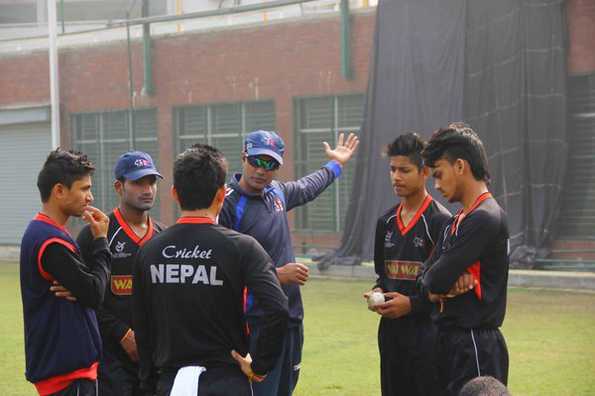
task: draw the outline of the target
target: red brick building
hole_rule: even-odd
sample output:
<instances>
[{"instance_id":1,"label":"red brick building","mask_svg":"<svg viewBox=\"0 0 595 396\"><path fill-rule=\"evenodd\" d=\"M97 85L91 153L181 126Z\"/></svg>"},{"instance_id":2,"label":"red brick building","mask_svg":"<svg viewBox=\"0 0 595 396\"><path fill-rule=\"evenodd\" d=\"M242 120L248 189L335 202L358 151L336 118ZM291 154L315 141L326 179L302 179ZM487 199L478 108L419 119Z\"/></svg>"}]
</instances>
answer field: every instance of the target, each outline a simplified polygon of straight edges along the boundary
<instances>
[{"instance_id":1,"label":"red brick building","mask_svg":"<svg viewBox=\"0 0 595 396\"><path fill-rule=\"evenodd\" d=\"M136 126L136 147L150 152L155 156L166 179L160 186L159 217L167 224L175 219L175 210L169 195L173 159L177 152L196 141L207 141L223 149L235 171L239 166L242 134L258 128L273 128L281 133L287 144L286 162L278 177L287 180L323 164L322 140L332 141L338 130L358 130L361 123L364 96L367 86L369 56L373 41L375 8L352 13L351 38L351 61L353 78L347 81L341 74L341 18L337 12L312 18L298 18L247 26L238 25L204 32L153 36L153 95L143 95L143 67L142 40L132 41L132 61ZM111 185L111 170L118 155L128 149L127 110L129 105L128 60L126 40L104 43L59 47L59 58L62 146L81 149L92 157L99 166L94 190L98 204L107 209L115 203ZM0 54L0 109L22 109L47 106L50 95L47 49L41 49L25 54ZM316 240L314 245L323 245L335 240L341 227L336 218L345 214L347 200L342 196L350 189L345 181L338 191L330 191L310 208L310 213L299 213L298 225L308 242Z\"/></svg>"}]
</instances>

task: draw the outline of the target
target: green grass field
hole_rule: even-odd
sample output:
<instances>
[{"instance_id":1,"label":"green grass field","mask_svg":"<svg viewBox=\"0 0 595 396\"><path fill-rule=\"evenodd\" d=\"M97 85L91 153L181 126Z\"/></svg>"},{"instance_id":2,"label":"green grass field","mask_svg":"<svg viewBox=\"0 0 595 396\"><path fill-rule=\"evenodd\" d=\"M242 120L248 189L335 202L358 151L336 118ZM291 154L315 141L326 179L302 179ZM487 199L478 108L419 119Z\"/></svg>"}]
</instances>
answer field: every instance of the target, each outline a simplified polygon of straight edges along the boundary
<instances>
[{"instance_id":1,"label":"green grass field","mask_svg":"<svg viewBox=\"0 0 595 396\"><path fill-rule=\"evenodd\" d=\"M523 289L510 289L509 294L508 313L503 329L508 344L511 361L509 387L513 395L573 395L595 395L595 294ZM360 396L379 395L378 357L376 339L377 316L367 310L361 294L370 286L370 282L313 279L303 289L305 311L305 344L300 381L295 396L325 395ZM6 396L35 395L33 387L24 380L24 360L22 318L17 265L0 264L0 394Z\"/></svg>"}]
</instances>

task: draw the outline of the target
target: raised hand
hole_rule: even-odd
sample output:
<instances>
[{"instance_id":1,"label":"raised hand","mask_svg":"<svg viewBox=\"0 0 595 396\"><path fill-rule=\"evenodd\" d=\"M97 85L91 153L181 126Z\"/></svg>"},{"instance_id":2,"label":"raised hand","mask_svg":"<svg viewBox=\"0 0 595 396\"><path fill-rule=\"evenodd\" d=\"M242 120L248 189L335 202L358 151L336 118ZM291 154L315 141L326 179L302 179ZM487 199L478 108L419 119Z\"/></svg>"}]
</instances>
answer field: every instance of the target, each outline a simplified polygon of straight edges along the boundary
<instances>
[{"instance_id":1,"label":"raised hand","mask_svg":"<svg viewBox=\"0 0 595 396\"><path fill-rule=\"evenodd\" d=\"M353 155L359 144L359 139L354 133L350 133L346 141L344 141L344 133L340 133L337 143L336 147L332 150L330 146L326 140L323 144L327 157L332 160L336 160L338 162L343 166L350 160Z\"/></svg>"}]
</instances>

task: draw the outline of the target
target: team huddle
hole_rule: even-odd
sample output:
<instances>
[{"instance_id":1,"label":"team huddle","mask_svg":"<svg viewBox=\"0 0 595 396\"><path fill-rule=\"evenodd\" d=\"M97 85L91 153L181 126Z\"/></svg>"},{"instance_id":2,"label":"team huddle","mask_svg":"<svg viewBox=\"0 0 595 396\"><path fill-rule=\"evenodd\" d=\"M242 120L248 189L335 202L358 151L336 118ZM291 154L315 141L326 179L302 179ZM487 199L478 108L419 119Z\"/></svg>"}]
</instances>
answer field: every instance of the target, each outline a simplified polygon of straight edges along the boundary
<instances>
[{"instance_id":1,"label":"team huddle","mask_svg":"<svg viewBox=\"0 0 595 396\"><path fill-rule=\"evenodd\" d=\"M121 155L114 167L114 189L120 201L109 216L91 206L93 165L84 154L58 149L50 153L37 179L43 208L30 223L22 239L20 269L25 331L26 377L41 395L167 396L186 395L291 395L297 385L302 359L304 311L299 287L309 280L309 267L295 261L287 212L316 198L339 177L359 145L356 135L340 135L335 149L323 142L329 161L316 171L295 181L281 182L273 179L282 164L286 145L275 132L255 131L246 136L241 154L242 172L228 176L227 161L218 149L198 143L180 154L174 162L171 195L181 214L174 225L166 228L148 215L156 200L158 179L163 178L148 154L134 150ZM488 191L489 175L484 147L475 133L465 124L452 124L435 132L427 143L414 134L401 135L387 147L392 185L400 202L378 219L373 250L377 283L363 296L369 300L369 309L381 315L378 333L382 395L458 395L469 380L490 375L506 385L508 373L508 351L499 329L505 314L508 265L508 235L505 214ZM431 172L437 189L448 201L461 203L461 210L454 217L425 190ZM72 215L87 223L75 240L64 226Z\"/></svg>"}]
</instances>

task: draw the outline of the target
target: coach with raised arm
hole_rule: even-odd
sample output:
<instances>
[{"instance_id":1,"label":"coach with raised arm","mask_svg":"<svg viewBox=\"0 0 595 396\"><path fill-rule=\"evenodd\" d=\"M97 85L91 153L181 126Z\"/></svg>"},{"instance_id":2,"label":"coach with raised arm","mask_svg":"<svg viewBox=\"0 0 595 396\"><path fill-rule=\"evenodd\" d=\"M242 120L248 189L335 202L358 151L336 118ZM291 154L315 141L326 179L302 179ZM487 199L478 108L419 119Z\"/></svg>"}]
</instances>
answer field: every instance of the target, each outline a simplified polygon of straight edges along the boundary
<instances>
[{"instance_id":1,"label":"coach with raised arm","mask_svg":"<svg viewBox=\"0 0 595 396\"><path fill-rule=\"evenodd\" d=\"M300 289L308 280L309 270L306 265L296 262L290 235L288 212L317 198L341 175L343 167L352 157L359 143L357 136L352 133L345 140L343 132L339 136L336 147L332 149L328 143L323 142L324 152L330 160L319 169L295 181L281 182L274 180L283 162L285 147L283 139L276 132L259 130L249 133L245 138L242 156L242 173L233 175L228 187L227 194L219 219L220 224L253 237L262 245L273 261L277 275L289 300L289 321L283 351L274 368L266 380L254 386L255 396L291 396L299 379L304 338L303 333L303 320L304 312ZM248 289L245 306L247 319L252 337L260 333L261 321L266 316L260 307L262 301L254 297L252 291Z\"/></svg>"}]
</instances>

